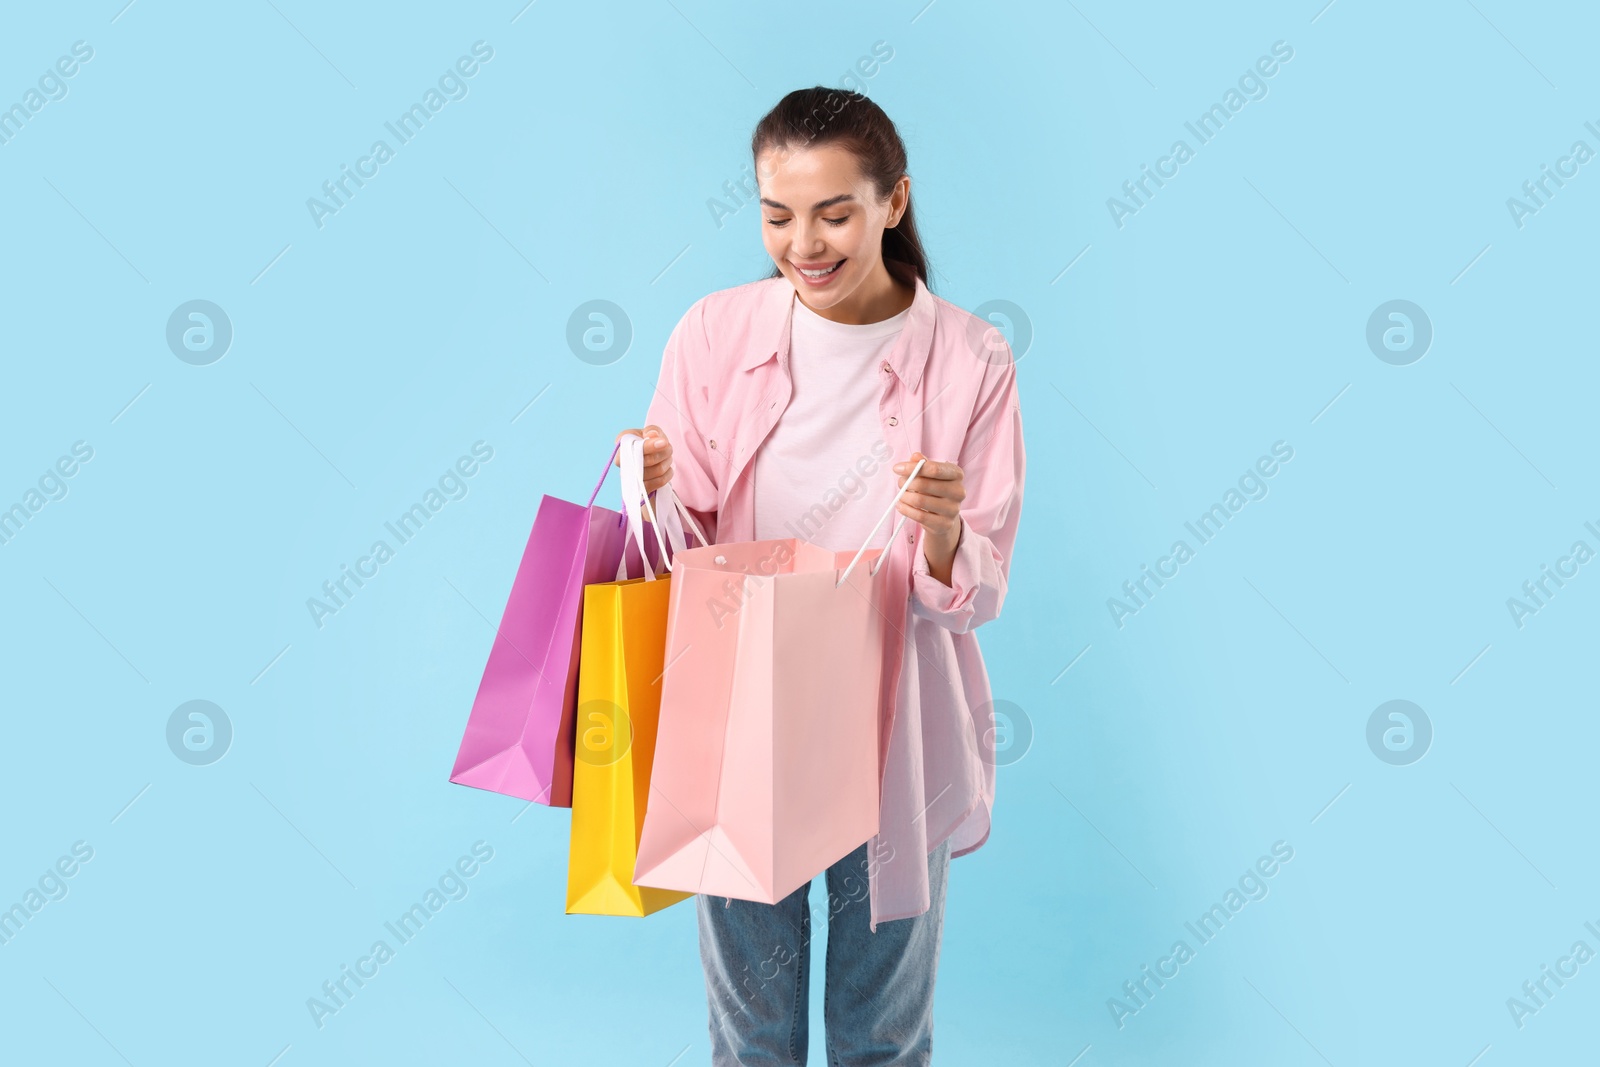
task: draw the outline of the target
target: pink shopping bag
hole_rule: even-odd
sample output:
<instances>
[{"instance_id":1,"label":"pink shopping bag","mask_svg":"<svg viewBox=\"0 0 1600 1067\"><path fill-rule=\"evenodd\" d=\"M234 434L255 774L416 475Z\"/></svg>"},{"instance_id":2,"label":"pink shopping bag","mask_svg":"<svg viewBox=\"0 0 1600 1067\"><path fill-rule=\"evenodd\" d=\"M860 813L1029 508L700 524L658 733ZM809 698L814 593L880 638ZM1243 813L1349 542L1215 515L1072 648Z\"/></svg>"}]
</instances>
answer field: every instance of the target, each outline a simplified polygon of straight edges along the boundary
<instances>
[{"instance_id":1,"label":"pink shopping bag","mask_svg":"<svg viewBox=\"0 0 1600 1067\"><path fill-rule=\"evenodd\" d=\"M634 884L776 904L878 831L880 689L886 612L904 610L884 589L881 549L835 552L792 538L691 548L673 557L658 733L650 788L634 874ZM903 487L868 538L868 545L903 494Z\"/></svg>"},{"instance_id":2,"label":"pink shopping bag","mask_svg":"<svg viewBox=\"0 0 1600 1067\"><path fill-rule=\"evenodd\" d=\"M470 714L449 781L552 806L570 807L579 646L584 585L623 577L627 516L594 503L616 456L615 448L586 506L546 495L542 497ZM647 565L653 574L662 562L655 546L647 545Z\"/></svg>"}]
</instances>

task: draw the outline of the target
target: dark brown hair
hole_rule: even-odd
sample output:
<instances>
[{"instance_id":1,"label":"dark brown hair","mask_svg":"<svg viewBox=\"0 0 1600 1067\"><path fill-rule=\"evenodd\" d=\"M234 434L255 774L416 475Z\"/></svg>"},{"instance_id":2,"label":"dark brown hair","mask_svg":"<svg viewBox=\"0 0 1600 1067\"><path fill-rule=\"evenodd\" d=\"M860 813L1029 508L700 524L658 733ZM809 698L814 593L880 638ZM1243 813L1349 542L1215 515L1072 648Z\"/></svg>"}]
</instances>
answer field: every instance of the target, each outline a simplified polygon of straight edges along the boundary
<instances>
[{"instance_id":1,"label":"dark brown hair","mask_svg":"<svg viewBox=\"0 0 1600 1067\"><path fill-rule=\"evenodd\" d=\"M752 137L752 155L758 160L762 152L774 148L803 148L833 143L846 147L857 159L863 176L869 179L880 199L888 196L897 180L907 173L907 152L895 125L875 102L856 92L817 86L790 92L758 122ZM916 226L911 200L896 227L884 229L881 255L891 271L897 265L908 269L929 286L928 262Z\"/></svg>"}]
</instances>

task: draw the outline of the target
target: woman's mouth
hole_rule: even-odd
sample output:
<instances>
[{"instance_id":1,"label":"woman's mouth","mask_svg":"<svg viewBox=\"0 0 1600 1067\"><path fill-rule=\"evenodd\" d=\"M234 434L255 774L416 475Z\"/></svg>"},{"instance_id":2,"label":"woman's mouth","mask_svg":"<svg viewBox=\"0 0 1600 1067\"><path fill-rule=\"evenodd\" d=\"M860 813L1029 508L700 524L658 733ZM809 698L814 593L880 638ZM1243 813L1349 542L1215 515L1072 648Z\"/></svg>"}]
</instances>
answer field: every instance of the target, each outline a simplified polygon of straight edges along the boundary
<instances>
[{"instance_id":1,"label":"woman's mouth","mask_svg":"<svg viewBox=\"0 0 1600 1067\"><path fill-rule=\"evenodd\" d=\"M795 264L796 271L810 286L817 287L827 285L846 261L842 259L830 265L819 267L806 267Z\"/></svg>"}]
</instances>

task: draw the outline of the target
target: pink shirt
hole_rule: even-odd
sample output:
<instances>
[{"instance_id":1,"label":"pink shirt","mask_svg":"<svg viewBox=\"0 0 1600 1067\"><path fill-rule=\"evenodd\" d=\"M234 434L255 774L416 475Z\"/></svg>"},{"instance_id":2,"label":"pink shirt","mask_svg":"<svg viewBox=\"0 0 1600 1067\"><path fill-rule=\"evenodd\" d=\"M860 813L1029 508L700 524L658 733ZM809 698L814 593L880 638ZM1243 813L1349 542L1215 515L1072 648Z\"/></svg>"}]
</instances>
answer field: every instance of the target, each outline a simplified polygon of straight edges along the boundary
<instances>
[{"instance_id":1,"label":"pink shirt","mask_svg":"<svg viewBox=\"0 0 1600 1067\"><path fill-rule=\"evenodd\" d=\"M892 450L891 466L919 450L933 460L957 462L964 474L963 526L948 587L929 573L919 524L908 520L884 563L890 590L905 590L905 614L888 627L884 659L884 703L880 733L880 831L869 843L871 924L923 914L930 905L926 855L949 837L954 858L979 849L989 835L995 783L995 741L990 686L974 628L1000 614L1021 508L1025 461L1015 369L1009 348L989 324L935 296L919 281L901 333L880 366L881 388L876 407L882 435ZM756 540L751 462L791 401L790 337L795 291L786 279L775 277L710 294L691 306L669 337L646 423L661 426L673 448L673 488L715 543Z\"/></svg>"},{"instance_id":2,"label":"pink shirt","mask_svg":"<svg viewBox=\"0 0 1600 1067\"><path fill-rule=\"evenodd\" d=\"M868 548L884 547L890 535L894 518L872 531L900 482L892 468L896 461L883 434L877 403L882 390L880 363L891 354L910 310L879 322L861 325L831 322L796 300L792 306L791 341L788 363L793 386L791 398L751 463L756 540L798 537L833 551L855 551L871 538Z\"/></svg>"}]
</instances>

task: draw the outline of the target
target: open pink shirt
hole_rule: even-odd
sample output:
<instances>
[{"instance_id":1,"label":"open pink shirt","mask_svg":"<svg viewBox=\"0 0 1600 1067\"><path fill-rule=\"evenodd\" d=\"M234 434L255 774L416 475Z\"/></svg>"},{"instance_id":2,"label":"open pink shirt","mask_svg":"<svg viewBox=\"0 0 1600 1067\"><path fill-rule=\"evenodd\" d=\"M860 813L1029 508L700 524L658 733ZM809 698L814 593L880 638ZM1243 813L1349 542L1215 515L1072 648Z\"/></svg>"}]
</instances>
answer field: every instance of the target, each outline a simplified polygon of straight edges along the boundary
<instances>
[{"instance_id":1,"label":"open pink shirt","mask_svg":"<svg viewBox=\"0 0 1600 1067\"><path fill-rule=\"evenodd\" d=\"M930 906L926 856L948 837L953 858L977 850L989 835L995 783L995 737L989 681L974 629L1000 614L1021 509L1025 464L1021 415L1012 353L992 325L933 295L919 279L905 326L882 368L879 418L895 464L919 451L935 461L956 461L964 473L963 526L948 587L931 575L921 545L922 527L909 519L887 551L888 589L905 590L905 616L891 620L885 645L883 706L880 733L880 830L869 843L871 924L923 914ZM710 294L691 306L669 337L646 423L661 426L673 448L673 489L715 543L755 540L750 463L793 394L788 359L794 287L779 276Z\"/></svg>"}]
</instances>

